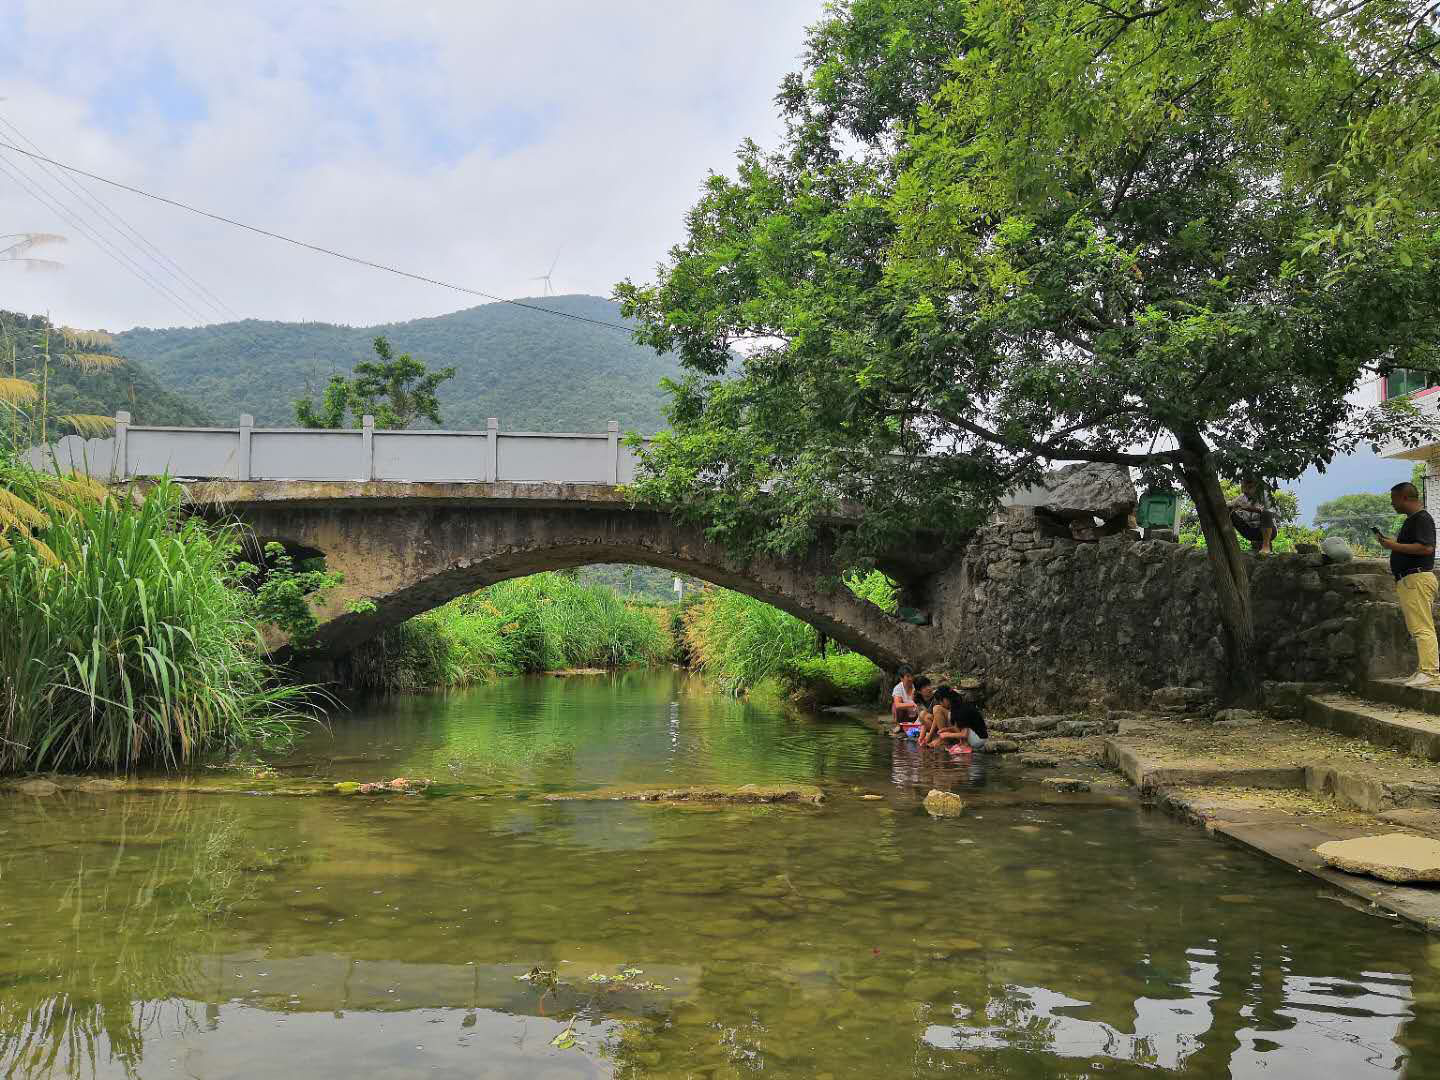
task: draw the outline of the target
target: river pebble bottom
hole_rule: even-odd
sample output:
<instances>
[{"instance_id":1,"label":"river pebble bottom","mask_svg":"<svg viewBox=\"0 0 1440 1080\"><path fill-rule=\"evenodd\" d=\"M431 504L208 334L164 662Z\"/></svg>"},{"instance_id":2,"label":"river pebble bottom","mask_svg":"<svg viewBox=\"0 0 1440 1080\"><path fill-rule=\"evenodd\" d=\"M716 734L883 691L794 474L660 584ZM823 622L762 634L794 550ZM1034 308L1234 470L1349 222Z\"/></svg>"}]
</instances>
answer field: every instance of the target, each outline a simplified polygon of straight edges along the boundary
<instances>
[{"instance_id":1,"label":"river pebble bottom","mask_svg":"<svg viewBox=\"0 0 1440 1080\"><path fill-rule=\"evenodd\" d=\"M183 1077L864 1078L965 1076L1426 1077L1440 1075L1440 947L1407 928L1346 906L1312 880L1223 845L1121 798L1062 797L1019 781L1019 764L982 758L962 765L894 747L853 722L797 719L775 704L735 702L683 674L643 672L581 679L515 679L478 690L365 705L271 764L284 775L338 781L422 777L446 784L453 795L305 798L186 794L0 796L0 1077ZM819 783L830 796L824 806L704 806L542 801L541 794L631 784L742 784ZM919 806L931 786L964 791L966 816L934 821Z\"/></svg>"}]
</instances>

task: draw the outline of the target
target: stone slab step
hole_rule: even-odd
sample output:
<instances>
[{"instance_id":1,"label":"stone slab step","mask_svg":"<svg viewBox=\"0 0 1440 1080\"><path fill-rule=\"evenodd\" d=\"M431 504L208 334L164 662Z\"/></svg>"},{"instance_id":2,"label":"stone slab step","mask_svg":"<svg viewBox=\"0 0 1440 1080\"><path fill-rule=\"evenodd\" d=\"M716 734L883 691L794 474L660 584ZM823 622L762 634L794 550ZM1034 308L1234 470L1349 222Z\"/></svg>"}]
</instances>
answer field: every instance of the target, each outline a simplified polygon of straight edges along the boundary
<instances>
[{"instance_id":1,"label":"stone slab step","mask_svg":"<svg viewBox=\"0 0 1440 1080\"><path fill-rule=\"evenodd\" d=\"M1440 716L1427 712L1390 703L1363 699L1346 694L1317 694L1306 698L1303 719L1307 724L1365 740L1375 745L1392 747L1432 761L1440 761ZM1423 693L1440 695L1438 691L1419 691ZM1398 685L1381 680L1380 685ZM1402 692L1411 689L1399 685Z\"/></svg>"},{"instance_id":2,"label":"stone slab step","mask_svg":"<svg viewBox=\"0 0 1440 1080\"><path fill-rule=\"evenodd\" d=\"M1332 798L1343 808L1372 813L1400 810L1440 812L1440 769L1432 777L1427 767L1419 764L1399 777L1341 759L1278 761L1269 765L1244 766L1208 763L1202 760L1175 761L1156 756L1143 740L1135 743L1122 737L1103 740L1104 763L1117 770L1144 793L1153 794L1175 788L1258 788L1303 791Z\"/></svg>"},{"instance_id":3,"label":"stone slab step","mask_svg":"<svg viewBox=\"0 0 1440 1080\"><path fill-rule=\"evenodd\" d=\"M1430 782L1425 779L1396 779L1332 764L1306 764L1304 771L1304 787L1309 793L1330 796L1343 807L1370 813L1379 813L1399 810L1434 813L1440 810L1440 782Z\"/></svg>"},{"instance_id":4,"label":"stone slab step","mask_svg":"<svg viewBox=\"0 0 1440 1080\"><path fill-rule=\"evenodd\" d=\"M1120 739L1108 738L1103 741L1103 757L1106 763L1120 772L1136 787L1145 792L1153 792L1161 788L1173 786L1212 786L1225 785L1258 788L1303 790L1306 785L1305 768L1301 765L1243 768L1189 764L1170 764L1149 760L1141 748Z\"/></svg>"},{"instance_id":5,"label":"stone slab step","mask_svg":"<svg viewBox=\"0 0 1440 1080\"><path fill-rule=\"evenodd\" d=\"M1433 689L1408 687L1404 685L1404 678L1367 680L1363 685L1363 696L1402 708L1440 716L1440 688Z\"/></svg>"}]
</instances>

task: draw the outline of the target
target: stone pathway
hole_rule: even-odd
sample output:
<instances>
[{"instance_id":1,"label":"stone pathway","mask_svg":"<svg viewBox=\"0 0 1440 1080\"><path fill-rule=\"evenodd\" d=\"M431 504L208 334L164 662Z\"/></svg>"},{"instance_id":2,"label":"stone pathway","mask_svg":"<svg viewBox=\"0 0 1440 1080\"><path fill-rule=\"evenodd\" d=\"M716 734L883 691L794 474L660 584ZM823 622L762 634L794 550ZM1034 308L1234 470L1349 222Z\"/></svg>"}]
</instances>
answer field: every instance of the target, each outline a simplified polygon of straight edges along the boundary
<instances>
[{"instance_id":1,"label":"stone pathway","mask_svg":"<svg viewBox=\"0 0 1440 1080\"><path fill-rule=\"evenodd\" d=\"M1362 901L1367 911L1397 916L1440 933L1440 889L1433 885L1403 885L1331 868L1315 849L1323 844L1365 837L1406 836L1440 838L1440 691L1414 691L1390 683L1367 685L1366 696L1320 692L1304 698L1300 719L1286 719L1254 714L1217 721L1200 717L1146 717L1122 722L1120 731L1104 740L1104 759L1157 805L1212 832L1302 870Z\"/></svg>"}]
</instances>

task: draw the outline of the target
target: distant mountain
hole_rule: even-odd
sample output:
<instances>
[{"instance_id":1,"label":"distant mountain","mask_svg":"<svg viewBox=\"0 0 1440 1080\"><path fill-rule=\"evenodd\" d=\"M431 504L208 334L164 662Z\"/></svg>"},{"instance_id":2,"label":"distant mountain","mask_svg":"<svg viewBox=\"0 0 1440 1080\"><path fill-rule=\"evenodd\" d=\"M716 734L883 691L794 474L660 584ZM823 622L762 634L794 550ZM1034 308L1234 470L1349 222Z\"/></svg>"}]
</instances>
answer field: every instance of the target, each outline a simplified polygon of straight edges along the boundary
<instances>
[{"instance_id":1,"label":"distant mountain","mask_svg":"<svg viewBox=\"0 0 1440 1080\"><path fill-rule=\"evenodd\" d=\"M503 430L600 431L613 418L626 430L654 431L663 425L666 396L659 386L661 377L678 375L678 364L634 344L626 332L498 302L437 317L366 327L250 320L188 329L136 329L116 335L117 348L150 368L165 385L190 397L226 424L234 424L241 413L252 413L259 425L282 426L294 424L293 399L308 394L318 396L332 373L349 373L355 361L372 357L371 339L383 334L398 352L409 352L433 368L455 366L457 376L440 387L442 427L460 429L484 428L487 416L498 417ZM529 299L525 303L612 323L622 322L617 304L597 296L573 295Z\"/></svg>"},{"instance_id":2,"label":"distant mountain","mask_svg":"<svg viewBox=\"0 0 1440 1080\"><path fill-rule=\"evenodd\" d=\"M46 394L50 416L79 414L113 416L119 410L129 411L135 424L208 426L216 422L207 411L181 395L169 391L145 366L127 358L109 334L71 331L50 325L44 317L0 311L0 375L27 378Z\"/></svg>"}]
</instances>

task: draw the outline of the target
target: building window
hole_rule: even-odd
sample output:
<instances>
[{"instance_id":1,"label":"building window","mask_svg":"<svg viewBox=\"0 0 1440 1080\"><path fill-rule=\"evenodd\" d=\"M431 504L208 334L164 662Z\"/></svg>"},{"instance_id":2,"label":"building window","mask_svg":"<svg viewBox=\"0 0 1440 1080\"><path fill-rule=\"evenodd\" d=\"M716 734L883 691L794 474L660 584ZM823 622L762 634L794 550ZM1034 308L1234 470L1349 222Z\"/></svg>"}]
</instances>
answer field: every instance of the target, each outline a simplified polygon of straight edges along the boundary
<instances>
[{"instance_id":1,"label":"building window","mask_svg":"<svg viewBox=\"0 0 1440 1080\"><path fill-rule=\"evenodd\" d=\"M1406 369L1395 369L1385 378L1385 400L1391 400L1437 386L1437 378L1434 374Z\"/></svg>"}]
</instances>

